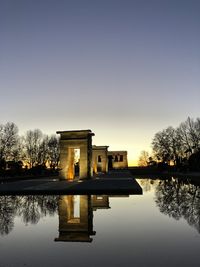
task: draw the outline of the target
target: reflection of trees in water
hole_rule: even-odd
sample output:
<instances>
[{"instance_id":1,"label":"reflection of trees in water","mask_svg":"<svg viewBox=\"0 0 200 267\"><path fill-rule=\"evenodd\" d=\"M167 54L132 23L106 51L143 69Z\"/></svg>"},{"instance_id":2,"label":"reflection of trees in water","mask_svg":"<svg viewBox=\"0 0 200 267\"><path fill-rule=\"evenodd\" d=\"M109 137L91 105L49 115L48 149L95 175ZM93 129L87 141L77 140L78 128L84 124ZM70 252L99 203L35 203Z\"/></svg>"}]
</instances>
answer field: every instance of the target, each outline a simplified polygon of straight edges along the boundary
<instances>
[{"instance_id":1,"label":"reflection of trees in water","mask_svg":"<svg viewBox=\"0 0 200 267\"><path fill-rule=\"evenodd\" d=\"M0 235L8 234L14 227L14 220L15 216L21 216L23 220L26 224L30 223L34 224L38 223L41 217L49 215L52 216L57 212L58 206L58 200L59 196L34 196L31 195L27 196L0 196Z\"/></svg>"},{"instance_id":2,"label":"reflection of trees in water","mask_svg":"<svg viewBox=\"0 0 200 267\"><path fill-rule=\"evenodd\" d=\"M33 224L39 223L38 222L40 218L40 213L38 205L37 197L35 196L24 196L21 200L21 206L18 210L18 216L19 214L22 218L24 223L28 224L29 222Z\"/></svg>"},{"instance_id":3,"label":"reflection of trees in water","mask_svg":"<svg viewBox=\"0 0 200 267\"><path fill-rule=\"evenodd\" d=\"M13 229L14 225L14 218L16 214L16 205L13 205L14 202L15 204L15 198L17 197L7 196L0 196L0 233L1 235L5 235L7 234Z\"/></svg>"},{"instance_id":4,"label":"reflection of trees in water","mask_svg":"<svg viewBox=\"0 0 200 267\"><path fill-rule=\"evenodd\" d=\"M23 220L26 224L30 223L35 224L39 221L41 217L48 215L53 215L57 210L57 203L58 197L54 196L39 196L29 195L27 196L23 196L21 199L21 205L19 209L18 210L18 215L22 216Z\"/></svg>"},{"instance_id":5,"label":"reflection of trees in water","mask_svg":"<svg viewBox=\"0 0 200 267\"><path fill-rule=\"evenodd\" d=\"M189 183L181 182L180 180L172 178L172 179L160 181L156 189L156 202L161 212L172 217L177 220L183 217L187 221L189 225L195 227L200 234L200 187Z\"/></svg>"}]
</instances>

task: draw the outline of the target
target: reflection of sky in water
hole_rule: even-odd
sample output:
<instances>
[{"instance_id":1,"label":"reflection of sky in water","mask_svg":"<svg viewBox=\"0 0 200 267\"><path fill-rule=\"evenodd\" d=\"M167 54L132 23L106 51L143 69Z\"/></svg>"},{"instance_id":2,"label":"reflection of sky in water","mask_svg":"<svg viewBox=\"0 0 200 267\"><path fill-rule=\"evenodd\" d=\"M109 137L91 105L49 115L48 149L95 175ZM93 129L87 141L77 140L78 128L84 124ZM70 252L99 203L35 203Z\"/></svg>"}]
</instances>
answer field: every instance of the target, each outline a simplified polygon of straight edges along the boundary
<instances>
[{"instance_id":1,"label":"reflection of sky in water","mask_svg":"<svg viewBox=\"0 0 200 267\"><path fill-rule=\"evenodd\" d=\"M54 242L54 238L58 236L59 220L57 213L52 216L42 216L37 224L25 224L19 216L15 218L15 225L13 230L8 235L0 236L1 258L1 266L96 266L162 266L199 266L200 255L199 257L200 235L195 227L190 227L185 219L182 218L178 220L173 219L167 215L160 213L159 208L155 202L156 198L154 191L158 184L157 182L149 187L147 182L142 184L146 189L141 196L117 197L109 197L109 205L112 209L98 209L93 212L93 230L97 232L93 237L93 243L65 242Z\"/></svg>"},{"instance_id":2,"label":"reflection of sky in water","mask_svg":"<svg viewBox=\"0 0 200 267\"><path fill-rule=\"evenodd\" d=\"M78 195L76 196L75 196L74 211L74 217L77 218L75 217L80 217L80 196Z\"/></svg>"}]
</instances>

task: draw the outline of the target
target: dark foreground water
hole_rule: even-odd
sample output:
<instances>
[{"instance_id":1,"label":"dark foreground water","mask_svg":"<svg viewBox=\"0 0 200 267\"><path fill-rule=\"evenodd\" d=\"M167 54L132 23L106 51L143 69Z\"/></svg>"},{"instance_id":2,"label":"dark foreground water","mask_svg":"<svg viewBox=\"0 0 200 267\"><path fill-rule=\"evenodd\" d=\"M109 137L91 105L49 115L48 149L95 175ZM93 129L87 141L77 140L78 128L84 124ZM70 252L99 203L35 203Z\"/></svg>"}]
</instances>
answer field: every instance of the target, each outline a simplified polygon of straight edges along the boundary
<instances>
[{"instance_id":1,"label":"dark foreground water","mask_svg":"<svg viewBox=\"0 0 200 267\"><path fill-rule=\"evenodd\" d=\"M25 266L81 266L89 267L108 266L133 266L137 267L142 266L182 266L195 267L200 266L200 190L199 186L189 183L180 182L176 179L164 181L145 179L138 179L143 189L143 195L137 196L32 196L0 196L0 267Z\"/></svg>"}]
</instances>

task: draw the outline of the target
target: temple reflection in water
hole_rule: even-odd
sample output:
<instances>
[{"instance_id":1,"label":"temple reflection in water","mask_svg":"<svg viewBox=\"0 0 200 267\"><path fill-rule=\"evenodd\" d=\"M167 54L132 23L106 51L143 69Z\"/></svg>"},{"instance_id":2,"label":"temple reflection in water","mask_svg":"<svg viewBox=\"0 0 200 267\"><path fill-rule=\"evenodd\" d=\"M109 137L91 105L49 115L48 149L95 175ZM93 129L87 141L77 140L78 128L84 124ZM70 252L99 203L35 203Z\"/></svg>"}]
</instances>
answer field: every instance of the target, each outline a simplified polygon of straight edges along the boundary
<instances>
[{"instance_id":1,"label":"temple reflection in water","mask_svg":"<svg viewBox=\"0 0 200 267\"><path fill-rule=\"evenodd\" d=\"M54 239L55 241L76 242L92 242L92 237L97 233L93 229L93 211L96 211L98 209L110 209L109 202L109 196L105 195L91 195L93 196L85 195L69 195L67 196L61 196L58 203L59 225L59 237Z\"/></svg>"},{"instance_id":2,"label":"temple reflection in water","mask_svg":"<svg viewBox=\"0 0 200 267\"><path fill-rule=\"evenodd\" d=\"M78 196L71 195L67 196L61 196L59 200L58 215L59 213L59 237L54 240L57 241L68 241L91 242L92 240L91 236L95 234L93 230L93 216L91 202L91 196Z\"/></svg>"}]
</instances>

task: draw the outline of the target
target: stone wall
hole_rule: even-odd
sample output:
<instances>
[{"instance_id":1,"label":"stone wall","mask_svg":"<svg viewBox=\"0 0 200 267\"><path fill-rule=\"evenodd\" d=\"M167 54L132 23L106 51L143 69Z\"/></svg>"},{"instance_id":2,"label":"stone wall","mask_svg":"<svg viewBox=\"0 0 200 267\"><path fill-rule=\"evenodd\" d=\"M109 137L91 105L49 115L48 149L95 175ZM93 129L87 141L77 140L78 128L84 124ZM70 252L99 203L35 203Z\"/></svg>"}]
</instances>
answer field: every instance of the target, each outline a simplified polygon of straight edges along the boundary
<instances>
[{"instance_id":1,"label":"stone wall","mask_svg":"<svg viewBox=\"0 0 200 267\"><path fill-rule=\"evenodd\" d=\"M127 152L128 151L108 151L108 158L112 159L112 165L113 169L123 169L128 167Z\"/></svg>"}]
</instances>

